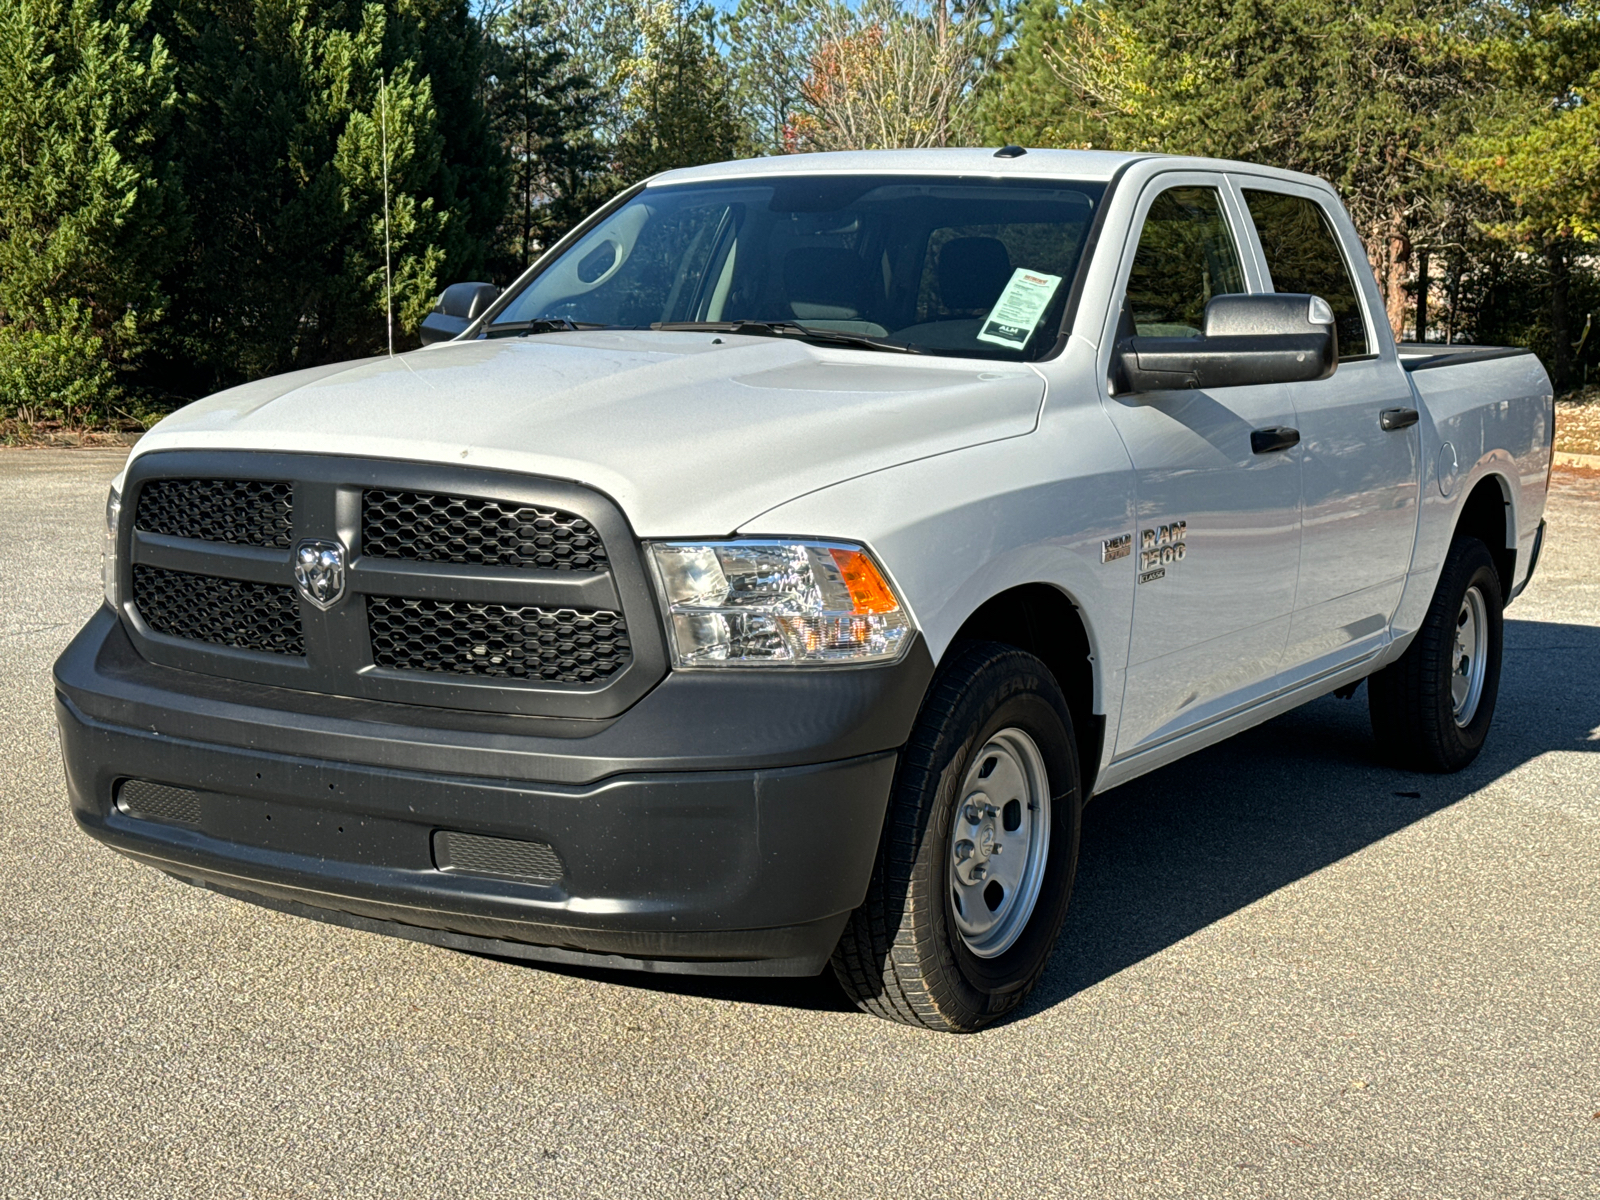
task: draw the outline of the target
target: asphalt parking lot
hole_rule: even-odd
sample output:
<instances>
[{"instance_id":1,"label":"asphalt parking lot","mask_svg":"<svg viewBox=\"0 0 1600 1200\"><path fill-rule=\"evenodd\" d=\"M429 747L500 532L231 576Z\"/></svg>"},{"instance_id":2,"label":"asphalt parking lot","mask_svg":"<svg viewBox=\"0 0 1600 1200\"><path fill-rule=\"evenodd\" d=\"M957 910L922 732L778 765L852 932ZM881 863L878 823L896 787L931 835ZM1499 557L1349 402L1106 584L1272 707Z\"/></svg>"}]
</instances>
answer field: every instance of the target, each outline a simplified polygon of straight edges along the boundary
<instances>
[{"instance_id":1,"label":"asphalt parking lot","mask_svg":"<svg viewBox=\"0 0 1600 1200\"><path fill-rule=\"evenodd\" d=\"M99 601L98 554L103 493L122 456L78 451L0 452L0 1151L0 1197L146 1197L1121 1196L1600 1197L1600 487L1598 476L1559 473L1541 572L1509 614L1505 674L1494 734L1480 761L1457 777L1408 776L1375 763L1363 701L1324 700L1099 799L1087 814L1080 879L1063 942L1038 991L1017 1019L968 1039L920 1033L857 1014L828 980L726 982L542 970L294 919L196 889L123 859L76 832L67 810L51 711L50 663Z\"/></svg>"}]
</instances>

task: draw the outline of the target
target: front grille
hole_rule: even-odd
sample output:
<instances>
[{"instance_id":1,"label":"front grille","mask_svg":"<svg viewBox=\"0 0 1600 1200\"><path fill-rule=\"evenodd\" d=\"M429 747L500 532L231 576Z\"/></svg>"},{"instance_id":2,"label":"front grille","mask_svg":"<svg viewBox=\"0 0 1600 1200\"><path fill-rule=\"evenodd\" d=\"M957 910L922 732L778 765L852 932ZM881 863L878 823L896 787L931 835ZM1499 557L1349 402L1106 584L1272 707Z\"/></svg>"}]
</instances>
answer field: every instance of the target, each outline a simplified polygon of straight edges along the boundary
<instances>
[{"instance_id":1,"label":"front grille","mask_svg":"<svg viewBox=\"0 0 1600 1200\"><path fill-rule=\"evenodd\" d=\"M198 575L137 564L133 566L133 600L146 624L157 633L231 647L283 655L304 656L305 649L298 603L293 589L285 586Z\"/></svg>"},{"instance_id":2,"label":"front grille","mask_svg":"<svg viewBox=\"0 0 1600 1200\"><path fill-rule=\"evenodd\" d=\"M143 780L127 780L117 790L116 807L125 814L136 818L196 825L200 824L203 816L203 794L197 791L158 784Z\"/></svg>"},{"instance_id":3,"label":"front grille","mask_svg":"<svg viewBox=\"0 0 1600 1200\"><path fill-rule=\"evenodd\" d=\"M560 719L611 719L645 696L667 670L661 633L636 541L617 505L585 485L478 468L315 454L184 450L137 456L127 471L116 597L126 616L126 631L143 658L162 666L308 694L460 711ZM315 543L338 543L343 550L342 588L323 609L300 590L313 584L294 547Z\"/></svg>"},{"instance_id":4,"label":"front grille","mask_svg":"<svg viewBox=\"0 0 1600 1200\"><path fill-rule=\"evenodd\" d=\"M621 670L632 659L626 624L617 612L506 606L468 601L443 601L374 596L366 600L373 658L378 667L571 684L597 683Z\"/></svg>"},{"instance_id":5,"label":"front grille","mask_svg":"<svg viewBox=\"0 0 1600 1200\"><path fill-rule=\"evenodd\" d=\"M608 569L607 552L593 526L582 517L550 507L512 504L458 496L402 491L367 490L363 495L362 553L382 558L577 571L600 571Z\"/></svg>"},{"instance_id":6,"label":"front grille","mask_svg":"<svg viewBox=\"0 0 1600 1200\"><path fill-rule=\"evenodd\" d=\"M161 479L146 483L140 493L135 528L150 533L234 544L288 548L293 524L293 488L288 482L241 480Z\"/></svg>"},{"instance_id":7,"label":"front grille","mask_svg":"<svg viewBox=\"0 0 1600 1200\"><path fill-rule=\"evenodd\" d=\"M543 843L477 835L453 831L439 830L432 835L435 864L440 870L545 884L555 883L561 879L564 869L561 859L553 848Z\"/></svg>"}]
</instances>

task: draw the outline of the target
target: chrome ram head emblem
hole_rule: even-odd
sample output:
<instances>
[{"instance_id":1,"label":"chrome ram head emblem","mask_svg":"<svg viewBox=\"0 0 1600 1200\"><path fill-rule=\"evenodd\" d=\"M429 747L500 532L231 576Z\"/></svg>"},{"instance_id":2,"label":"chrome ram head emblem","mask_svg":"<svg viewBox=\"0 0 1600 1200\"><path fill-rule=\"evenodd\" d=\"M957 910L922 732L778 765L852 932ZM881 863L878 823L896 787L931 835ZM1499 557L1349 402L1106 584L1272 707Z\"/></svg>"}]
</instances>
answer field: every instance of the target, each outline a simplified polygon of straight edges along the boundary
<instances>
[{"instance_id":1,"label":"chrome ram head emblem","mask_svg":"<svg viewBox=\"0 0 1600 1200\"><path fill-rule=\"evenodd\" d=\"M345 584L345 549L340 542L310 539L299 542L294 552L294 577L299 594L309 603L322 610L330 609L343 595Z\"/></svg>"}]
</instances>

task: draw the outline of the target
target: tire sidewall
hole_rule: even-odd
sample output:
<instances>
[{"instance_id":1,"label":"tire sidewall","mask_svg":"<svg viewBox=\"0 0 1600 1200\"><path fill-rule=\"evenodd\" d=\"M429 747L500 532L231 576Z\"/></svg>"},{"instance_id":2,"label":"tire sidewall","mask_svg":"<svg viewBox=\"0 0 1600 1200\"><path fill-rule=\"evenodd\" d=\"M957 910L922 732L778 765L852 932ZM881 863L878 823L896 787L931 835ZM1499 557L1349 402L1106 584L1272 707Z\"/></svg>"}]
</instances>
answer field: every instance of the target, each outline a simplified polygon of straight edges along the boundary
<instances>
[{"instance_id":1,"label":"tire sidewall","mask_svg":"<svg viewBox=\"0 0 1600 1200\"><path fill-rule=\"evenodd\" d=\"M1459 564L1449 595L1438 616L1444 624L1444 648L1450 659L1438 676L1443 682L1438 693L1436 718L1447 743L1461 756L1472 757L1480 750L1491 727L1497 698L1503 647L1503 601L1499 577L1486 547L1473 541L1458 560ZM1479 703L1471 721L1464 726L1456 722L1449 682L1454 672L1454 625L1466 596L1471 587L1477 587L1484 598L1487 629L1485 673Z\"/></svg>"},{"instance_id":2,"label":"tire sidewall","mask_svg":"<svg viewBox=\"0 0 1600 1200\"><path fill-rule=\"evenodd\" d=\"M922 855L936 936L948 977L962 1007L970 1009L975 1018L991 1017L1016 1003L1039 976L1058 937L1072 889L1078 853L1081 804L1070 714L1053 679L1045 672L1016 673L1017 656L1009 655L986 666L971 682L947 729L961 739L937 777L939 782ZM973 761L994 734L1012 726L1031 736L1041 752L1050 781L1052 821L1045 873L1033 911L1017 942L1002 954L989 960L972 954L953 922L949 881L952 826L964 797L961 786Z\"/></svg>"}]
</instances>

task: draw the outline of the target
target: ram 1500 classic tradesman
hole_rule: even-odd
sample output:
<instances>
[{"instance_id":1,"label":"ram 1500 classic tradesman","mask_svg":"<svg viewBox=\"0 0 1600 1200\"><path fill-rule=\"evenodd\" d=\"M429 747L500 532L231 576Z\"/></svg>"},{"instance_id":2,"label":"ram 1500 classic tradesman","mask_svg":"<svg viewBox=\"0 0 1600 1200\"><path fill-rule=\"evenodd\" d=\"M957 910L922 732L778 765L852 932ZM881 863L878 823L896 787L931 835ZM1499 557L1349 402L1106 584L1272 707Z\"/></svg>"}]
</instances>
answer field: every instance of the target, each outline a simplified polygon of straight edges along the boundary
<instances>
[{"instance_id":1,"label":"ram 1500 classic tradesman","mask_svg":"<svg viewBox=\"0 0 1600 1200\"><path fill-rule=\"evenodd\" d=\"M1317 179L1230 161L1008 149L800 155L674 171L628 191L555 246L504 294L477 283L448 288L417 352L296 372L230 389L168 417L137 445L107 501L104 604L55 666L58 712L73 813L89 834L176 877L297 914L465 949L538 960L700 973L808 974L829 964L863 1009L931 1029L973 1030L1013 1009L1040 975L1064 921L1086 799L1318 696L1367 681L1374 736L1390 758L1422 770L1455 771L1478 754L1496 705L1504 605L1528 583L1539 553L1553 437L1552 386L1535 356L1510 349L1395 345L1357 235L1332 188Z\"/></svg>"}]
</instances>

